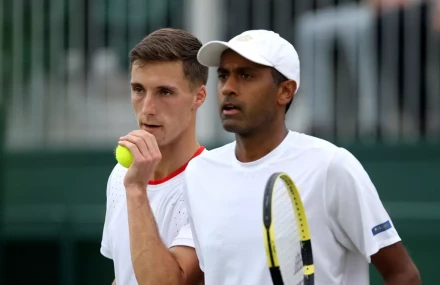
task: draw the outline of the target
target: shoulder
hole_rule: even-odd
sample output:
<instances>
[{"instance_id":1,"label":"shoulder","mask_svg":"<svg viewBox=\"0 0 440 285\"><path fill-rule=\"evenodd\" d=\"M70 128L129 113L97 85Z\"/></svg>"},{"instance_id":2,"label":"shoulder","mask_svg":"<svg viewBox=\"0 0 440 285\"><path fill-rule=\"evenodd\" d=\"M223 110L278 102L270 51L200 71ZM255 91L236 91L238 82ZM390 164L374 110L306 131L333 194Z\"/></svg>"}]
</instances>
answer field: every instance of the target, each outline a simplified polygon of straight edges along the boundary
<instances>
[{"instance_id":1,"label":"shoulder","mask_svg":"<svg viewBox=\"0 0 440 285\"><path fill-rule=\"evenodd\" d=\"M107 185L107 196L111 190L115 188L119 188L123 186L123 180L127 171L127 169L118 163L113 167L113 168L108 178Z\"/></svg>"},{"instance_id":2,"label":"shoulder","mask_svg":"<svg viewBox=\"0 0 440 285\"><path fill-rule=\"evenodd\" d=\"M206 168L203 170L207 170L206 167L218 164L224 164L230 162L229 158L234 152L235 146L235 142L233 142L211 150L206 150L196 157L191 160L188 164L186 171L187 175L190 175L196 172L201 170L201 168Z\"/></svg>"},{"instance_id":3,"label":"shoulder","mask_svg":"<svg viewBox=\"0 0 440 285\"><path fill-rule=\"evenodd\" d=\"M290 130L288 143L293 146L304 149L304 150L311 149L320 149L324 151L333 152L337 150L338 148L336 145L330 142L323 139L302 133L299 133L291 131Z\"/></svg>"},{"instance_id":4,"label":"shoulder","mask_svg":"<svg viewBox=\"0 0 440 285\"><path fill-rule=\"evenodd\" d=\"M337 174L348 173L355 174L360 171L363 172L364 169L359 161L351 152L344 148L339 147L333 155L330 163L328 167L329 173L339 173Z\"/></svg>"},{"instance_id":5,"label":"shoulder","mask_svg":"<svg viewBox=\"0 0 440 285\"><path fill-rule=\"evenodd\" d=\"M292 153L296 156L304 156L308 157L310 161L313 161L325 165L324 162L328 162L342 149L331 142L319 138L301 133L297 133L291 131L288 137L286 144L286 151Z\"/></svg>"},{"instance_id":6,"label":"shoulder","mask_svg":"<svg viewBox=\"0 0 440 285\"><path fill-rule=\"evenodd\" d=\"M307 135L293 132L286 144L286 147L283 154L280 154L286 159L299 161L313 167L316 170L320 170L324 176L328 179L336 180L343 179L342 177L352 176L355 177L363 176L364 172L361 164L360 163L351 152L344 148L322 139Z\"/></svg>"},{"instance_id":7,"label":"shoulder","mask_svg":"<svg viewBox=\"0 0 440 285\"><path fill-rule=\"evenodd\" d=\"M339 192L341 199L347 199L350 197L349 193L355 194L361 192L372 193L377 191L367 172L364 168L359 160L350 152L346 149L342 148L338 148L338 151L333 156L327 168L326 185L327 190L335 194Z\"/></svg>"},{"instance_id":8,"label":"shoulder","mask_svg":"<svg viewBox=\"0 0 440 285\"><path fill-rule=\"evenodd\" d=\"M123 178L124 178L125 175L128 169L122 166L121 164L117 163L113 168L109 176L109 181L112 180L117 180Z\"/></svg>"},{"instance_id":9,"label":"shoulder","mask_svg":"<svg viewBox=\"0 0 440 285\"><path fill-rule=\"evenodd\" d=\"M363 168L357 159L349 150L322 139L302 134L298 134L298 139L294 140L295 147L301 150L305 153L308 153L310 158L314 161L326 166L327 170L327 174L337 174L333 177L337 177L341 174L354 174Z\"/></svg>"},{"instance_id":10,"label":"shoulder","mask_svg":"<svg viewBox=\"0 0 440 285\"><path fill-rule=\"evenodd\" d=\"M203 156L199 157L206 160L215 161L224 161L225 159L225 155L229 155L234 152L235 148L235 141L230 143L229 143L220 147L212 149L213 150L206 151Z\"/></svg>"}]
</instances>

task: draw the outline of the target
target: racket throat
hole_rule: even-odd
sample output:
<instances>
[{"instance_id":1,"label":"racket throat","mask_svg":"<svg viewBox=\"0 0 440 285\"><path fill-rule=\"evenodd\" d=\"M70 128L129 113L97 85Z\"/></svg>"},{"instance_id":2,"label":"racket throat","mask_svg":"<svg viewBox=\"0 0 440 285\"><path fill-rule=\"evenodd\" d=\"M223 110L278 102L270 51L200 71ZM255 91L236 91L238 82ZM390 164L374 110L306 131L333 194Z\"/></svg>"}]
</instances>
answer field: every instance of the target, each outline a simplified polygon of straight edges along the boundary
<instances>
[{"instance_id":1,"label":"racket throat","mask_svg":"<svg viewBox=\"0 0 440 285\"><path fill-rule=\"evenodd\" d=\"M284 285L284 284L281 273L280 268L277 266L275 266L270 268L270 272L273 284L276 285Z\"/></svg>"},{"instance_id":2,"label":"racket throat","mask_svg":"<svg viewBox=\"0 0 440 285\"><path fill-rule=\"evenodd\" d=\"M267 249L269 253L271 263L270 267L278 267L275 262L275 261L272 249L272 242L271 237L269 231L266 231L267 239Z\"/></svg>"}]
</instances>

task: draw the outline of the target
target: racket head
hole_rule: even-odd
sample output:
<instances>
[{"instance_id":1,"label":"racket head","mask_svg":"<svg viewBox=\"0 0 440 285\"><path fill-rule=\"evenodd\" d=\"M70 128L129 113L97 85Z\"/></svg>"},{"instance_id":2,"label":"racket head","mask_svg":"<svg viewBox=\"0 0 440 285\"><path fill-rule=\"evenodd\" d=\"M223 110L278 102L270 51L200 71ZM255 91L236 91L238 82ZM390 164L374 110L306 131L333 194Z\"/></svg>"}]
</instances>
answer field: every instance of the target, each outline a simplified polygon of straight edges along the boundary
<instances>
[{"instance_id":1,"label":"racket head","mask_svg":"<svg viewBox=\"0 0 440 285\"><path fill-rule=\"evenodd\" d=\"M314 268L310 233L305 211L298 189L290 177L286 173L278 172L271 175L266 184L263 201L263 228L267 261L272 279L274 285L295 285L299 284L314 285Z\"/></svg>"}]
</instances>

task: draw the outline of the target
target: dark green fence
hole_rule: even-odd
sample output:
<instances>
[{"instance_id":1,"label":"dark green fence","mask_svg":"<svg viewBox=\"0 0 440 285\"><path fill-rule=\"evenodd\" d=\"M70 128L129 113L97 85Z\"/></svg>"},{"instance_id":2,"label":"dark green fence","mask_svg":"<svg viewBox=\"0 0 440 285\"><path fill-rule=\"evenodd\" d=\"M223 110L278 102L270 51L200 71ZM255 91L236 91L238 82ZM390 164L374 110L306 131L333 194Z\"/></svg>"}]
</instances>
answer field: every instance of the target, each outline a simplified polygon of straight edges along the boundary
<instances>
[{"instance_id":1,"label":"dark green fence","mask_svg":"<svg viewBox=\"0 0 440 285\"><path fill-rule=\"evenodd\" d=\"M112 262L101 256L99 252L105 209L105 194L107 178L115 163L112 150L96 152L85 151L71 152L22 153L8 154L5 161L6 168L5 179L6 186L2 228L4 247L4 263L1 284L11 285L22 284L77 284L110 285L113 277ZM436 262L434 257L440 255L440 249L437 245L440 235L440 191L436 178L440 173L440 145L427 145L413 146L347 146L361 161L373 180L410 253L419 267L425 285L437 284L434 273ZM373 276L371 284L382 284L373 269Z\"/></svg>"}]
</instances>

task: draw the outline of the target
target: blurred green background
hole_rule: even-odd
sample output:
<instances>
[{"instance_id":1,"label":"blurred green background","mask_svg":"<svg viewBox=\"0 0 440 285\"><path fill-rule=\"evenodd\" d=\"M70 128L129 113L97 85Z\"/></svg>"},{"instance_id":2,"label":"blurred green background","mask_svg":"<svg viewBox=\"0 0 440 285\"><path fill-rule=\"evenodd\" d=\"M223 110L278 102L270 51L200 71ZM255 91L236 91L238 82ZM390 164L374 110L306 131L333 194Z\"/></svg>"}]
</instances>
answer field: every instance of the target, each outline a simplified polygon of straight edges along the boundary
<instances>
[{"instance_id":1,"label":"blurred green background","mask_svg":"<svg viewBox=\"0 0 440 285\"><path fill-rule=\"evenodd\" d=\"M361 161L371 177L405 244L420 270L424 284L436 285L434 257L440 254L440 249L436 244L440 237L440 189L437 179L440 172L440 15L440 2L383 0L349 1L337 0L157 0L0 0L0 284L12 285L19 284L110 284L113 279L113 264L99 253L105 210L105 192L107 179L115 163L113 149L119 136L137 127L130 105L128 77L128 51L152 30L164 27L183 28L192 32L204 42L215 39L225 40L245 30L258 28L273 29L295 45L301 60L301 86L287 118L287 124L291 129L324 138L348 149ZM208 85L208 98L198 115L198 137L209 150L232 140L233 136L223 131L216 115L215 76L211 76ZM382 284L373 269L371 284Z\"/></svg>"}]
</instances>

